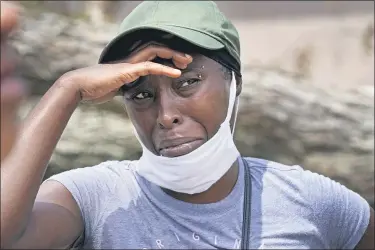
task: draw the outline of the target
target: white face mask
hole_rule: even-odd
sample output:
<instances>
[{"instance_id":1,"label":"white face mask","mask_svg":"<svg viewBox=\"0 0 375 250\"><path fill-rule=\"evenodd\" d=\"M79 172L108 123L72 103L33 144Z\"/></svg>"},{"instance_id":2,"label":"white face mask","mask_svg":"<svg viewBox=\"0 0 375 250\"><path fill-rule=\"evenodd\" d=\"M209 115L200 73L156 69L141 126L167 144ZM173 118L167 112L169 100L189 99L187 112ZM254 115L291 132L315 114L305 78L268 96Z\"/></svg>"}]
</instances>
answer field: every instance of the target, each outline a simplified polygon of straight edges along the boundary
<instances>
[{"instance_id":1,"label":"white face mask","mask_svg":"<svg viewBox=\"0 0 375 250\"><path fill-rule=\"evenodd\" d=\"M230 95L228 109L226 117L216 134L212 138L196 149L188 154L177 157L171 158L155 155L145 147L134 129L136 135L142 146L143 152L142 156L135 166L135 171L149 181L161 187L177 192L191 194L201 193L207 190L225 174L240 155L234 143L232 132L230 128L230 121L236 97L236 84L234 75L233 73L230 89ZM238 104L236 107L234 125L236 121L238 108Z\"/></svg>"}]
</instances>

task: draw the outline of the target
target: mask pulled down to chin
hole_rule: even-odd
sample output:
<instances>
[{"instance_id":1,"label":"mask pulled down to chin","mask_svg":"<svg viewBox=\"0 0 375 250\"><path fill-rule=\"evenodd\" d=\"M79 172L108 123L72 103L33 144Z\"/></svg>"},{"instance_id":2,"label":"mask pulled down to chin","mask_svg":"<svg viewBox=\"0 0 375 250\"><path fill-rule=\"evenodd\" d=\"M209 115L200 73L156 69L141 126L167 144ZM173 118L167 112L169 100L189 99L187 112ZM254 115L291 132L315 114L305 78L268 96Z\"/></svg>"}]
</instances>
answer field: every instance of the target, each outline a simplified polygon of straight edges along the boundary
<instances>
[{"instance_id":1,"label":"mask pulled down to chin","mask_svg":"<svg viewBox=\"0 0 375 250\"><path fill-rule=\"evenodd\" d=\"M229 103L226 117L216 134L201 146L188 154L172 158L158 156L154 154L146 148L140 139L135 129L134 132L143 149L143 153L141 157L134 166L134 170L141 176L147 180L163 188L181 193L192 194L202 193L207 190L225 174L236 160L240 154L235 145L233 139L233 135L230 126L230 121L236 97L236 84L234 75L232 72L232 80L230 88L230 92ZM235 124L238 110L238 104L236 107L234 124Z\"/></svg>"}]
</instances>

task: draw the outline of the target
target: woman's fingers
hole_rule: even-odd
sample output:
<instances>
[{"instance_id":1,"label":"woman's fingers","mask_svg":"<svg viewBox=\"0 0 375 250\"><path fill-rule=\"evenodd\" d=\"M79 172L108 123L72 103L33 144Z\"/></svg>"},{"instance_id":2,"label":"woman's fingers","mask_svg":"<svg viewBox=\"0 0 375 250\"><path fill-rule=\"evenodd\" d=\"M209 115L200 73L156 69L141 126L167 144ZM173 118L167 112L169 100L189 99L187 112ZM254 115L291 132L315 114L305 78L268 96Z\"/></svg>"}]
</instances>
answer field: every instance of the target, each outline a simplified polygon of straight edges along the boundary
<instances>
[{"instance_id":1,"label":"woman's fingers","mask_svg":"<svg viewBox=\"0 0 375 250\"><path fill-rule=\"evenodd\" d=\"M193 58L189 55L176 51L173 50L169 48L157 45L150 45L140 50L133 53L130 57L126 59L126 62L134 64L137 63L154 60L157 57L165 59L169 59L172 60L176 67L183 69L187 67L187 65L191 63Z\"/></svg>"},{"instance_id":2,"label":"woman's fingers","mask_svg":"<svg viewBox=\"0 0 375 250\"><path fill-rule=\"evenodd\" d=\"M124 84L130 83L135 81L140 77L148 75L164 75L173 78L178 78L181 74L181 70L177 69L171 67L156 63L148 61L144 62L133 64L126 63L116 64L116 68L121 66L120 75L120 79L114 81L117 85L112 87L116 88L120 88Z\"/></svg>"},{"instance_id":3,"label":"woman's fingers","mask_svg":"<svg viewBox=\"0 0 375 250\"><path fill-rule=\"evenodd\" d=\"M181 71L177 69L171 67L149 61L141 63L135 65L137 69L137 72L139 72L139 76L154 75L164 75L169 77L176 78L180 76L181 75Z\"/></svg>"}]
</instances>

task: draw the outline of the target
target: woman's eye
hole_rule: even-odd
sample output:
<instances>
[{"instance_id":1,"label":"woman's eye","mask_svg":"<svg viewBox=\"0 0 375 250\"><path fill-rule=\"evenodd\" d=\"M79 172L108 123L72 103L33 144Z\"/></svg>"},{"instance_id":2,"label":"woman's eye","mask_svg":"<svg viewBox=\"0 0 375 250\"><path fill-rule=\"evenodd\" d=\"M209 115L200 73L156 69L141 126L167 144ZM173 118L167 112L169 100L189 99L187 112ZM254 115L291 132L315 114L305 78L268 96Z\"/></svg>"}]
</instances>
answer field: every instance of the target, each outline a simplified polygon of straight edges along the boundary
<instances>
[{"instance_id":1,"label":"woman's eye","mask_svg":"<svg viewBox=\"0 0 375 250\"><path fill-rule=\"evenodd\" d=\"M198 81L200 80L197 79L188 79L190 80L183 81L180 86L180 88L188 87L189 86L197 82Z\"/></svg>"},{"instance_id":2,"label":"woman's eye","mask_svg":"<svg viewBox=\"0 0 375 250\"><path fill-rule=\"evenodd\" d=\"M132 98L135 100L143 100L148 98L152 98L152 95L150 93L146 92L143 92L139 93Z\"/></svg>"}]
</instances>

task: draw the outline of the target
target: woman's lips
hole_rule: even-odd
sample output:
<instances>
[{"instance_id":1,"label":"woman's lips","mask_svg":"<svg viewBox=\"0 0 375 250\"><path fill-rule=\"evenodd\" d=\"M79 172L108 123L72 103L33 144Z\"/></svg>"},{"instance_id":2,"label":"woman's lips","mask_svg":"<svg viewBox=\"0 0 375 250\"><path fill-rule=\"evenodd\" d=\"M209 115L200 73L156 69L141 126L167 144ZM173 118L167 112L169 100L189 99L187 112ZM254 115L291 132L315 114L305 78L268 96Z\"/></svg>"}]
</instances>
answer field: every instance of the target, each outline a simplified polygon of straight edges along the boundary
<instances>
[{"instance_id":1,"label":"woman's lips","mask_svg":"<svg viewBox=\"0 0 375 250\"><path fill-rule=\"evenodd\" d=\"M204 143L204 141L200 139L196 139L198 140L188 141L190 142L181 143L181 144L169 147L166 147L159 150L160 155L166 157L176 157L187 154L191 152L196 149Z\"/></svg>"}]
</instances>

